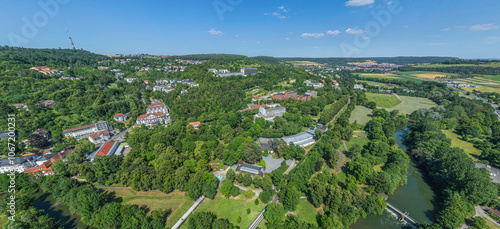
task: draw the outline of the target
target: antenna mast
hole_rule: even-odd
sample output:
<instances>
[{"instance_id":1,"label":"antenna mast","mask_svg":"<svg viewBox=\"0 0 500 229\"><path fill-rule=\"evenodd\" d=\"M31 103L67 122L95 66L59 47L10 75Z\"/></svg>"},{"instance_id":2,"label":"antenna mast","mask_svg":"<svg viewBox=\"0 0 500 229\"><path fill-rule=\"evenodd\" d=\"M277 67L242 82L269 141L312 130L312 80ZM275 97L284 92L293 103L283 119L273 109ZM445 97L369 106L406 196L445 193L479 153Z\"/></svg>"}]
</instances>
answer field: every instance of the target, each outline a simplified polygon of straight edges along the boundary
<instances>
[{"instance_id":1,"label":"antenna mast","mask_svg":"<svg viewBox=\"0 0 500 229\"><path fill-rule=\"evenodd\" d=\"M67 26L65 25L68 35L70 41L73 49L75 50L75 47L71 37L68 30Z\"/></svg>"}]
</instances>

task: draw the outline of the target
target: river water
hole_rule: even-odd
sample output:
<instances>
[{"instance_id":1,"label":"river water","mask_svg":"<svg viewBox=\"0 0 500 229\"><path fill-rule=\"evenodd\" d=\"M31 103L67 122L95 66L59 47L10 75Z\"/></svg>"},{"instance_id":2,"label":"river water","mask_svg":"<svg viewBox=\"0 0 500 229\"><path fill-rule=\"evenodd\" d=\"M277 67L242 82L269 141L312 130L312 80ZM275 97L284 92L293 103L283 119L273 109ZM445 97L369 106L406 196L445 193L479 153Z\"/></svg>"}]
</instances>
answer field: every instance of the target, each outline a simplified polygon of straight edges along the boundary
<instances>
[{"instance_id":1,"label":"river water","mask_svg":"<svg viewBox=\"0 0 500 229\"><path fill-rule=\"evenodd\" d=\"M413 162L411 162L408 170L407 179L407 185L399 188L386 201L402 211L408 212L410 217L411 217L421 224L425 222L429 223L433 223L433 206L432 202L433 198L433 192L431 188L424 179L422 173L418 170ZM355 224L351 226L351 229L399 229L404 228L407 226L405 222L400 222L397 215L388 209L385 209L382 215L369 215L364 219L359 219ZM403 145L402 141L408 128L406 128L401 131L395 133L396 138L400 147L406 151L407 147Z\"/></svg>"},{"instance_id":2,"label":"river water","mask_svg":"<svg viewBox=\"0 0 500 229\"><path fill-rule=\"evenodd\" d=\"M56 222L60 224L64 229L71 229L75 228L80 229L89 228L80 221L80 217L78 216L71 215L68 207L64 205L59 202L51 195L44 195L37 201L32 204L39 209L43 209L48 216L55 218Z\"/></svg>"}]
</instances>

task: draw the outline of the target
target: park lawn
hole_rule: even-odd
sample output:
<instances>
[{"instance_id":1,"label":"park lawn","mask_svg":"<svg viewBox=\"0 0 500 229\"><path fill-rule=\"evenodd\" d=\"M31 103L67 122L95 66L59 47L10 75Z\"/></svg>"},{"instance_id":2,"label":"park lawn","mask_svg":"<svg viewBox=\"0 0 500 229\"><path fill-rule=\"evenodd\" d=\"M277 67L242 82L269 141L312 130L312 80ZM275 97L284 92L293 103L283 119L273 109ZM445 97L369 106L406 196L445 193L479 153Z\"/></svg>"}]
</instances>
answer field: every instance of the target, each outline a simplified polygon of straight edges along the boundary
<instances>
[{"instance_id":1,"label":"park lawn","mask_svg":"<svg viewBox=\"0 0 500 229\"><path fill-rule=\"evenodd\" d=\"M400 96L400 97L403 101L399 104L391 108L386 109L389 111L395 110L399 110L399 113L406 114L410 114L414 111L419 109L424 108L428 109L432 107L437 106L434 102L426 98L415 97L407 96Z\"/></svg>"},{"instance_id":2,"label":"park lawn","mask_svg":"<svg viewBox=\"0 0 500 229\"><path fill-rule=\"evenodd\" d=\"M363 106L356 106L352 113L351 112L351 116L349 119L350 123L354 123L354 121L357 121L357 124L364 125L365 125L371 120L371 116L372 112L370 109Z\"/></svg>"},{"instance_id":3,"label":"park lawn","mask_svg":"<svg viewBox=\"0 0 500 229\"><path fill-rule=\"evenodd\" d=\"M242 228L247 228L254 221L258 214L262 211L265 206L259 198L259 204L255 206L255 200L251 198L249 199L241 195L235 198L234 197L228 198L225 197L219 192L213 200L206 198L195 211L196 212L204 211L208 212L212 212L216 214L219 218L224 218L228 219L231 223ZM242 220L240 223L237 223L237 217L240 216ZM251 209L251 213L247 215L247 210L249 208Z\"/></svg>"},{"instance_id":4,"label":"park lawn","mask_svg":"<svg viewBox=\"0 0 500 229\"><path fill-rule=\"evenodd\" d=\"M500 229L500 226L498 226L494 223L487 219L485 219L486 223L487 226L491 229Z\"/></svg>"},{"instance_id":5,"label":"park lawn","mask_svg":"<svg viewBox=\"0 0 500 229\"><path fill-rule=\"evenodd\" d=\"M166 210L170 209L171 211L170 215L167 218L166 226L169 227L173 226L178 219L185 213L194 202L194 201L185 196L185 192L175 191L167 194L160 191L135 191L131 189L109 189L108 192L114 192L117 197L121 197L123 201L123 204L134 204L140 206L147 206L150 210L149 214L154 210L159 209Z\"/></svg>"},{"instance_id":6,"label":"park lawn","mask_svg":"<svg viewBox=\"0 0 500 229\"><path fill-rule=\"evenodd\" d=\"M397 97L391 94L382 94L370 93L366 93L366 96L369 101L372 101L376 103L378 107L389 108L391 108L403 102L397 98Z\"/></svg>"},{"instance_id":7,"label":"park lawn","mask_svg":"<svg viewBox=\"0 0 500 229\"><path fill-rule=\"evenodd\" d=\"M323 213L323 209L320 207L321 208L316 208L306 199L299 199L296 211L295 210L292 214L296 216L297 216L298 220L313 224L317 226L318 226L317 219L316 221L316 216Z\"/></svg>"},{"instance_id":8,"label":"park lawn","mask_svg":"<svg viewBox=\"0 0 500 229\"><path fill-rule=\"evenodd\" d=\"M475 158L476 158L481 155L481 151L473 146L473 144L465 141L461 140L459 135L449 130L442 130L445 135L449 138L451 139L451 146L453 147L457 147L463 149L470 157Z\"/></svg>"},{"instance_id":9,"label":"park lawn","mask_svg":"<svg viewBox=\"0 0 500 229\"><path fill-rule=\"evenodd\" d=\"M356 143L360 145L362 149L367 143L368 145L369 141L368 137L352 137L350 141L346 142L346 145L348 149L354 144Z\"/></svg>"}]
</instances>

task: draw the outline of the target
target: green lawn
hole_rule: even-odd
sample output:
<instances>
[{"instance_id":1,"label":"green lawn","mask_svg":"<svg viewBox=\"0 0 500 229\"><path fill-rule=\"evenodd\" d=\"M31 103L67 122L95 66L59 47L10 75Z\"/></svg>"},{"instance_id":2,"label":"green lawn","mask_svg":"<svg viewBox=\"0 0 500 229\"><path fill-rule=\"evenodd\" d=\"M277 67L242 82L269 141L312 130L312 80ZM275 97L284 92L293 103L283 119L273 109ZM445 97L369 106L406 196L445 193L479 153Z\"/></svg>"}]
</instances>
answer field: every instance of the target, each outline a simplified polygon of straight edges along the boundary
<instances>
[{"instance_id":1,"label":"green lawn","mask_svg":"<svg viewBox=\"0 0 500 229\"><path fill-rule=\"evenodd\" d=\"M401 103L401 101L395 96L391 94L380 94L370 93L366 93L366 96L369 101L377 102L376 103L378 107L388 108L391 108Z\"/></svg>"},{"instance_id":2,"label":"green lawn","mask_svg":"<svg viewBox=\"0 0 500 229\"><path fill-rule=\"evenodd\" d=\"M433 107L437 105L432 101L426 98L413 97L407 96L400 96L400 98L404 101L399 104L391 108L386 109L389 111L395 110L399 110L400 113L405 114L411 114L412 112L421 108L428 108L426 109Z\"/></svg>"},{"instance_id":3,"label":"green lawn","mask_svg":"<svg viewBox=\"0 0 500 229\"><path fill-rule=\"evenodd\" d=\"M365 125L370 121L371 117L372 111L370 109L363 106L356 106L352 113L351 112L351 116L349 120L353 124L356 120L358 124Z\"/></svg>"},{"instance_id":4,"label":"green lawn","mask_svg":"<svg viewBox=\"0 0 500 229\"><path fill-rule=\"evenodd\" d=\"M473 144L465 141L461 140L459 135L455 133L450 130L442 130L445 135L449 138L451 139L451 143L452 147L457 147L463 149L467 154L473 158L476 158L481 155L481 151L473 146Z\"/></svg>"},{"instance_id":5,"label":"green lawn","mask_svg":"<svg viewBox=\"0 0 500 229\"><path fill-rule=\"evenodd\" d=\"M2 226L4 225L8 222L8 218L7 215L3 214L0 214L0 227L1 229L5 228Z\"/></svg>"},{"instance_id":6,"label":"green lawn","mask_svg":"<svg viewBox=\"0 0 500 229\"><path fill-rule=\"evenodd\" d=\"M235 198L225 198L222 194L218 193L214 200L206 198L195 211L196 212L204 211L211 212L215 213L218 217L227 219L233 224L242 228L247 228L253 221L262 210L265 206L259 199L259 205L255 205L254 200L247 199L242 194ZM240 216L242 220L241 223L237 223L237 217ZM247 215L247 208L251 208L251 213ZM183 228L187 228L187 224L183 224Z\"/></svg>"},{"instance_id":7,"label":"green lawn","mask_svg":"<svg viewBox=\"0 0 500 229\"><path fill-rule=\"evenodd\" d=\"M367 144L369 143L369 139L366 137L352 137L350 141L346 142L346 147L347 145L348 149L354 144L356 143L360 145L362 147Z\"/></svg>"},{"instance_id":8,"label":"green lawn","mask_svg":"<svg viewBox=\"0 0 500 229\"><path fill-rule=\"evenodd\" d=\"M317 226L318 226L318 224L316 218L317 214L322 214L323 212L322 208L316 209L312 204L311 205L307 199L299 199L299 200L296 211L292 213L297 216L298 220L313 224Z\"/></svg>"},{"instance_id":9,"label":"green lawn","mask_svg":"<svg viewBox=\"0 0 500 229\"><path fill-rule=\"evenodd\" d=\"M173 212L168 216L166 224L167 227L172 227L175 223L189 208L194 202L194 201L185 196L185 192L175 191L167 194L160 191L135 191L131 189L109 189L108 192L114 192L115 195L122 198L124 204L133 204L141 206L143 205L148 207L151 211L158 209L166 210L169 209Z\"/></svg>"}]
</instances>

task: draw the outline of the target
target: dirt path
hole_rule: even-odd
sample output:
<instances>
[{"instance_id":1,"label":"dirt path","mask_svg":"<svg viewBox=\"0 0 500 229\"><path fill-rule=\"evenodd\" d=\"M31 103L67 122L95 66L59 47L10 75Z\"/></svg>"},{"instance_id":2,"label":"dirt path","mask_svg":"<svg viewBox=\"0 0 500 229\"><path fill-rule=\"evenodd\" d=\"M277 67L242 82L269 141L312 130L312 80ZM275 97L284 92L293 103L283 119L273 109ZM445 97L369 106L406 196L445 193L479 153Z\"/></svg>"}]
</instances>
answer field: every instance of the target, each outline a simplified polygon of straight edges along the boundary
<instances>
[{"instance_id":1,"label":"dirt path","mask_svg":"<svg viewBox=\"0 0 500 229\"><path fill-rule=\"evenodd\" d=\"M347 161L346 158L345 153L344 155L343 150L339 149L338 152L339 150L339 161L338 159L337 165L335 169L335 172L338 173L342 171L342 167L344 167Z\"/></svg>"}]
</instances>

